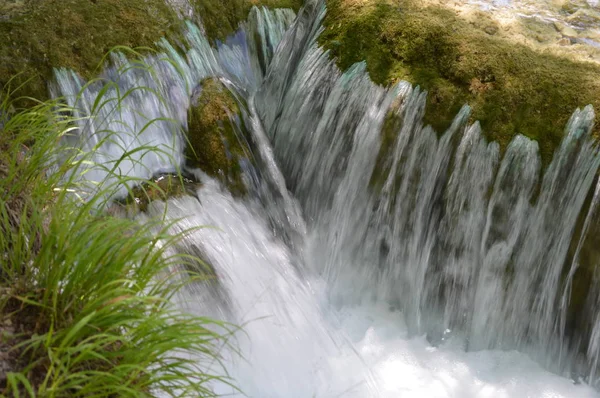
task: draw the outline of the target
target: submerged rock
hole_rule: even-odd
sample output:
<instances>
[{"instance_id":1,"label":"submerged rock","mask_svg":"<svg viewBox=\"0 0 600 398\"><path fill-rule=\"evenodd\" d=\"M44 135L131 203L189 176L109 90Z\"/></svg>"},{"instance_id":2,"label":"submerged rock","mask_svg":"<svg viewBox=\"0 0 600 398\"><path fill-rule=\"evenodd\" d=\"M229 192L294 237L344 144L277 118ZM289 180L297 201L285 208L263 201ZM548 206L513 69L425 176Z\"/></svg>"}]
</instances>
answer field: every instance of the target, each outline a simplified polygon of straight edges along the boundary
<instances>
[{"instance_id":1,"label":"submerged rock","mask_svg":"<svg viewBox=\"0 0 600 398\"><path fill-rule=\"evenodd\" d=\"M231 91L219 80L215 78L207 78L194 91L192 98L192 104L188 112L188 143L186 154L188 165L199 168L209 175L218 179L235 195L241 195L246 193L246 187L243 180L243 171L240 164L241 158L249 158L249 148L243 133L244 127L240 108Z\"/></svg>"},{"instance_id":2,"label":"submerged rock","mask_svg":"<svg viewBox=\"0 0 600 398\"><path fill-rule=\"evenodd\" d=\"M140 212L146 212L150 203L156 200L165 201L170 198L188 195L195 195L201 184L189 178L172 174L161 174L149 181L143 183L132 188L126 198L117 201L115 205L109 207L108 213L114 215L132 215Z\"/></svg>"}]
</instances>

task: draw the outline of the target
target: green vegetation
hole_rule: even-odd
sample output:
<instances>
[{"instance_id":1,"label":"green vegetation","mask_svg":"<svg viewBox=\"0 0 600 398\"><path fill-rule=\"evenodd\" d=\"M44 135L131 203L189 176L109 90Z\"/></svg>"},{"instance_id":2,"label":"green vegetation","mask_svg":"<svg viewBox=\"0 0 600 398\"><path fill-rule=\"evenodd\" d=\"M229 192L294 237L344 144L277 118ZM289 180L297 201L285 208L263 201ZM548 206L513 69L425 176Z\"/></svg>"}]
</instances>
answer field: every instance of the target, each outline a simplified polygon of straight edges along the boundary
<instances>
[{"instance_id":1,"label":"green vegetation","mask_svg":"<svg viewBox=\"0 0 600 398\"><path fill-rule=\"evenodd\" d=\"M186 177L169 174L165 174L157 176L150 181L145 181L131 189L127 198L120 200L116 206L122 206L126 214L141 212L146 212L150 203L156 200L165 201L169 198L174 197L179 197L187 195L195 195L195 190L200 187L200 183ZM115 206L111 210L119 211Z\"/></svg>"},{"instance_id":2,"label":"green vegetation","mask_svg":"<svg viewBox=\"0 0 600 398\"><path fill-rule=\"evenodd\" d=\"M4 13L5 17L0 19L0 89L7 84L8 79L18 74L15 87L27 81L27 85L19 94L41 99L48 98L46 83L51 75L53 67L68 67L74 69L87 79L93 77L99 72L98 67L105 54L116 45L130 47L151 46L167 33L178 30L180 22L175 13L163 0L59 0L22 0L0 4L0 15Z\"/></svg>"},{"instance_id":3,"label":"green vegetation","mask_svg":"<svg viewBox=\"0 0 600 398\"><path fill-rule=\"evenodd\" d=\"M233 194L240 195L246 193L246 188L242 179L242 172L239 162L240 158L249 158L249 151L242 133L243 127L239 106L229 89L217 79L209 78L200 83L200 96L192 99L193 103L188 112L188 139L189 143L187 153L188 160L193 166L198 167L208 174L220 180ZM235 119L239 121L241 128L236 125Z\"/></svg>"},{"instance_id":4,"label":"green vegetation","mask_svg":"<svg viewBox=\"0 0 600 398\"><path fill-rule=\"evenodd\" d=\"M196 15L200 16L208 38L212 41L217 40L223 41L228 35L235 31L240 23L246 19L252 6L264 6L272 8L292 8L296 13L303 4L303 0L203 0L192 0L193 7Z\"/></svg>"},{"instance_id":5,"label":"green vegetation","mask_svg":"<svg viewBox=\"0 0 600 398\"><path fill-rule=\"evenodd\" d=\"M472 117L481 122L484 131L490 139L498 141L504 149L515 134L520 133L539 141L544 163L548 162L563 136L565 124L576 107L592 104L600 110L600 65L577 62L549 54L494 36L493 21L482 19L482 23L473 25L445 9L425 6L414 0L389 1L385 0L327 0L328 11L325 22L326 28L319 40L337 59L338 65L344 70L354 63L365 59L372 79L378 84L391 84L401 79L417 84L429 91L425 122L432 125L438 132L444 132L463 104L468 103L473 109Z\"/></svg>"},{"instance_id":6,"label":"green vegetation","mask_svg":"<svg viewBox=\"0 0 600 398\"><path fill-rule=\"evenodd\" d=\"M44 100L48 98L47 82L51 76L53 67L71 67L85 78L97 76L104 55L115 46L124 46L133 48L152 47L162 36L179 34L181 22L176 12L162 0L12 0L7 2L0 2L0 89L4 88L10 78L16 77L12 88L26 84L19 94ZM302 0L192 0L196 17L203 21L207 35L211 41L224 39L236 30L240 22L246 19L252 5L263 5L271 7L288 7L297 10L302 5ZM33 104L28 100L27 105Z\"/></svg>"},{"instance_id":7,"label":"green vegetation","mask_svg":"<svg viewBox=\"0 0 600 398\"><path fill-rule=\"evenodd\" d=\"M92 160L89 156L57 145L61 138L75 129L70 110L55 102L45 102L25 110L15 110L5 94L0 101L0 254L0 395L5 396L74 397L129 397L156 396L159 392L171 396L214 396L206 383L217 378L227 383L228 379L211 373L220 372L218 350L227 342L226 337L233 329L228 325L203 318L185 315L172 307L169 300L186 282L212 274L209 267L199 268L200 260L184 254L167 256L168 250L186 234L170 235L167 230L170 225L161 219L142 224L126 218L115 218L105 212L105 192L88 196L78 178ZM121 177L116 184L136 182Z\"/></svg>"}]
</instances>

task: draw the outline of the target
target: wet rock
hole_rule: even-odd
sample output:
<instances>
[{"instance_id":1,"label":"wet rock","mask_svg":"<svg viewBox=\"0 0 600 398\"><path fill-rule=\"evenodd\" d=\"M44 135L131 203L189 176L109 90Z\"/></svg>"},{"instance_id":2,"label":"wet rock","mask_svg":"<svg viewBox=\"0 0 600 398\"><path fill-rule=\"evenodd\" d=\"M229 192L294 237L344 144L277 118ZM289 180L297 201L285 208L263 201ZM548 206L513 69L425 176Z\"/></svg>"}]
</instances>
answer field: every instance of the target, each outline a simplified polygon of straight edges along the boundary
<instances>
[{"instance_id":1,"label":"wet rock","mask_svg":"<svg viewBox=\"0 0 600 398\"><path fill-rule=\"evenodd\" d=\"M560 38L561 34L557 32L553 24L547 21L540 18L534 17L521 17L519 20L522 28L522 32L526 37L530 37L534 39L539 43L544 43L551 42Z\"/></svg>"},{"instance_id":2,"label":"wet rock","mask_svg":"<svg viewBox=\"0 0 600 398\"><path fill-rule=\"evenodd\" d=\"M118 201L107 209L108 214L114 216L132 216L140 212L146 212L150 203L156 200L166 201L168 198L186 195L195 195L197 190L201 184L189 178L172 174L161 174L149 181L136 186L131 189L127 197Z\"/></svg>"},{"instance_id":3,"label":"wet rock","mask_svg":"<svg viewBox=\"0 0 600 398\"><path fill-rule=\"evenodd\" d=\"M572 40L566 37L562 37L557 43L562 46L568 46L572 44Z\"/></svg>"},{"instance_id":4,"label":"wet rock","mask_svg":"<svg viewBox=\"0 0 600 398\"><path fill-rule=\"evenodd\" d=\"M563 35L569 37L578 37L578 33L576 30L569 26L565 24L558 22L554 22L554 25L557 31L561 33Z\"/></svg>"},{"instance_id":5,"label":"wet rock","mask_svg":"<svg viewBox=\"0 0 600 398\"><path fill-rule=\"evenodd\" d=\"M586 28L589 27L600 27L600 11L596 11L592 9L578 9L577 11L565 19L570 23L578 27Z\"/></svg>"},{"instance_id":6,"label":"wet rock","mask_svg":"<svg viewBox=\"0 0 600 398\"><path fill-rule=\"evenodd\" d=\"M188 146L186 152L187 162L189 166L200 168L209 175L218 179L235 195L242 195L246 193L246 187L243 180L243 171L240 164L242 158L250 159L250 153L244 133L244 127L239 105L232 93L221 81L215 78L209 78L200 83L192 95L192 104L188 112Z\"/></svg>"}]
</instances>

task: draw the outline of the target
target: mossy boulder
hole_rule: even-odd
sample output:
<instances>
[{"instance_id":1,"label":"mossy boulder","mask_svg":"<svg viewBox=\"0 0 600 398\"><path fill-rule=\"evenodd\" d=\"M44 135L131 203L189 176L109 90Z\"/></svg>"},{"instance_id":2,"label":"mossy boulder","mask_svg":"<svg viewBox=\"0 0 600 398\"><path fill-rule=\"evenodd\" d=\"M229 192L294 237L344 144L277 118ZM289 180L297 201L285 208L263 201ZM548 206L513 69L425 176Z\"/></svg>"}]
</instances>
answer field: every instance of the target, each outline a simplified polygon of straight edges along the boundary
<instances>
[{"instance_id":1,"label":"mossy boulder","mask_svg":"<svg viewBox=\"0 0 600 398\"><path fill-rule=\"evenodd\" d=\"M303 3L303 0L192 0L191 3L194 14L200 18L205 29L206 34L210 41L214 42L216 40L224 41L228 35L236 31L240 23L247 19L250 9L254 6L264 6L272 8L290 8L297 12Z\"/></svg>"},{"instance_id":2,"label":"mossy boulder","mask_svg":"<svg viewBox=\"0 0 600 398\"><path fill-rule=\"evenodd\" d=\"M174 10L167 5L164 0L11 0L7 2L0 2L0 15L4 11L4 17L0 17L0 88L6 85L9 79L17 75L11 85L13 89L26 82L25 86L17 94L31 96L38 99L46 99L48 95L46 82L51 76L53 67L68 67L74 69L84 77L89 78L95 75L100 62L107 52L115 46L127 46L131 47L150 46L169 32L177 32L181 23Z\"/></svg>"},{"instance_id":3,"label":"mossy boulder","mask_svg":"<svg viewBox=\"0 0 600 398\"><path fill-rule=\"evenodd\" d=\"M195 195L198 188L202 185L193 179L172 174L161 174L148 181L133 187L125 198L117 201L116 205L109 208L109 213L116 213L135 214L139 212L146 212L150 203L156 200L165 201L170 198L179 197L186 195Z\"/></svg>"},{"instance_id":4,"label":"mossy boulder","mask_svg":"<svg viewBox=\"0 0 600 398\"><path fill-rule=\"evenodd\" d=\"M246 187L243 180L240 160L249 158L249 150L243 133L244 129L241 111L237 101L230 90L219 80L215 78L208 78L201 82L192 95L192 101L188 114L188 146L186 152L188 165L200 168L209 175L220 180L233 194L238 195L246 193Z\"/></svg>"},{"instance_id":5,"label":"mossy boulder","mask_svg":"<svg viewBox=\"0 0 600 398\"><path fill-rule=\"evenodd\" d=\"M418 85L429 91L425 121L441 133L447 128L463 104L468 103L472 108L472 119L480 121L485 134L504 148L516 134L520 133L539 141L544 163L548 163L563 136L566 123L575 109L590 104L600 110L600 65L590 62L581 62L535 49L494 35L496 27L491 20L480 19L483 23L476 25L458 17L450 10L440 7L430 7L414 0L328 0L324 31L319 43L329 49L343 71L356 62L366 60L368 73L376 83L387 85L402 79ZM600 130L600 125L596 125L596 135Z\"/></svg>"}]
</instances>

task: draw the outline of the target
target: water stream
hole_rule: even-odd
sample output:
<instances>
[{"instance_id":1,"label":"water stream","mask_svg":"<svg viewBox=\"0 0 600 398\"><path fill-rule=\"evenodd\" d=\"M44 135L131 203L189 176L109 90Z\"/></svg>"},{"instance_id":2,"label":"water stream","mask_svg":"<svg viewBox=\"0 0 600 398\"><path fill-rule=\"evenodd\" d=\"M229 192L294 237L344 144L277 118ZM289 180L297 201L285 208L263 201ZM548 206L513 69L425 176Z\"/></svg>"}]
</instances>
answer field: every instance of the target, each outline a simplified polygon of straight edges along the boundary
<instances>
[{"instance_id":1,"label":"water stream","mask_svg":"<svg viewBox=\"0 0 600 398\"><path fill-rule=\"evenodd\" d=\"M248 22L226 42L213 49L195 24L187 24L181 50L165 40L159 44L161 52L143 59L150 69L116 54L101 81L86 85L81 98L76 96L86 83L69 70L57 70L54 90L85 116L70 143L95 152L95 161L118 169L122 174L144 178L181 169L190 95L199 81L212 75L222 80L240 98L241 114L256 163L245 166L250 195L237 199L199 170L186 170L204 183L195 195L152 203L146 215L179 219L174 230L210 225L189 235L181 245L182 251L201 254L214 268L219 283L192 287L178 303L189 311L228 320L245 327L236 340L240 354L224 351L227 368L243 392L252 397L600 397L586 382L594 383L600 348L600 313L595 305L589 305L590 330L576 335L565 326L573 276L580 265L578 254L587 230L596 217L600 186L594 179L600 166L600 150L590 134L595 113L591 107L575 111L565 131L565 139L542 176L537 143L517 135L502 156L498 144L487 142L478 124L468 125L469 109L465 106L443 136L422 123L427 93L404 82L387 89L372 84L362 63L342 73L316 42L325 10L321 2L309 1L296 19L291 11L253 9ZM106 170L91 165L86 179L106 182ZM585 222L574 257L569 252L580 217ZM139 151L120 162L122 154L144 146L158 146L162 153ZM213 386L219 394L239 394L226 385ZM129 91L144 86L161 94L163 101L143 90ZM102 108L94 101L100 92L109 100ZM596 303L600 294L591 288L588 301Z\"/></svg>"}]
</instances>

